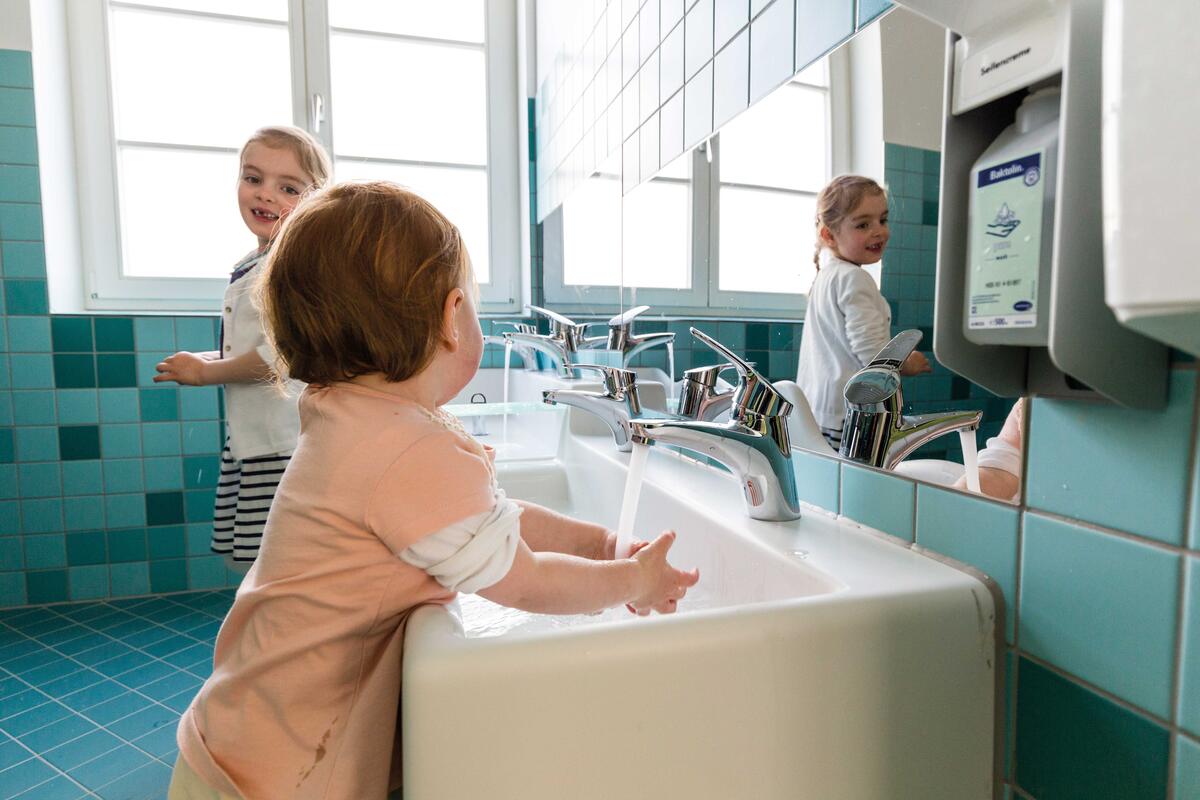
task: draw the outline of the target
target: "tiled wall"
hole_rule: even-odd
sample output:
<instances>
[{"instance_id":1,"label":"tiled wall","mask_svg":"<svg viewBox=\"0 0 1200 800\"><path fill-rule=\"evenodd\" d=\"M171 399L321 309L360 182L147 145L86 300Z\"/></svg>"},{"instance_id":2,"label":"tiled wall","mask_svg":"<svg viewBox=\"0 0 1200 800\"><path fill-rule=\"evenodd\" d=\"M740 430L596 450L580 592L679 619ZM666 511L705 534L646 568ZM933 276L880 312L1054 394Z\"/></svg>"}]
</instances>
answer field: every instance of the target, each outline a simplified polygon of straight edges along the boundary
<instances>
[{"instance_id":1,"label":"tiled wall","mask_svg":"<svg viewBox=\"0 0 1200 800\"><path fill-rule=\"evenodd\" d=\"M998 582L1007 600L1004 775L1015 796L1043 800L1094 798L1132 800L1200 797L1200 430L1198 423L1198 372L1194 361L1182 358L1173 365L1168 408L1156 412L1132 411L1104 404L1034 399L1029 416L1029 461L1024 504L1018 507L968 496L808 454L798 456L799 489L804 500L981 568Z\"/></svg>"},{"instance_id":2,"label":"tiled wall","mask_svg":"<svg viewBox=\"0 0 1200 800\"><path fill-rule=\"evenodd\" d=\"M536 219L542 219L557 207L575 186L614 153L621 151L623 185L626 191L646 179L753 103L885 11L892 4L876 0L687 0L614 0L581 5L576 23L566 27L550 67L537 88L537 154L540 163Z\"/></svg>"},{"instance_id":3,"label":"tiled wall","mask_svg":"<svg viewBox=\"0 0 1200 800\"><path fill-rule=\"evenodd\" d=\"M213 498L222 440L222 410L219 389L153 385L154 364L177 350L215 350L216 318L200 317L51 316L48 312L30 54L24 51L0 50L0 273L4 285L0 321L0 607L220 587L237 583L221 558L209 552Z\"/></svg>"}]
</instances>

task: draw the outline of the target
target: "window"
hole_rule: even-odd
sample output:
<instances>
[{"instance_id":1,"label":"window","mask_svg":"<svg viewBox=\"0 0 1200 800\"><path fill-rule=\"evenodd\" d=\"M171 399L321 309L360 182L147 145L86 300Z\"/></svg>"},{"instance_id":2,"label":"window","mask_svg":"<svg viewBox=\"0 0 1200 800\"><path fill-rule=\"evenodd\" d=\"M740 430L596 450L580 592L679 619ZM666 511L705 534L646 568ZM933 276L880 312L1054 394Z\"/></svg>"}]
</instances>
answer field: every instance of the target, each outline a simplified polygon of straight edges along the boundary
<instances>
[{"instance_id":1,"label":"window","mask_svg":"<svg viewBox=\"0 0 1200 800\"><path fill-rule=\"evenodd\" d=\"M592 311L617 302L616 286L625 286L627 302L645 303L678 313L701 314L706 312L798 317L803 313L804 297L816 272L813 266L815 197L832 173L834 143L828 58L817 62L734 119L709 140L621 198L617 172L598 170L566 199L561 209L547 219L546 239L562 235L561 250L547 242L546 289L548 302ZM621 220L620 248L617 241L601 241L598 231L615 231Z\"/></svg>"},{"instance_id":2,"label":"window","mask_svg":"<svg viewBox=\"0 0 1200 800\"><path fill-rule=\"evenodd\" d=\"M485 310L515 310L519 302L521 246L515 3L484 0L396 0L386 3L363 0L75 0L68 4L74 92L85 301L91 309L212 310L221 296L232 264L254 244L236 209L237 154L248 133L263 125L289 121L318 135L334 158L334 179L392 179L427 197L460 227L476 269Z\"/></svg>"}]
</instances>

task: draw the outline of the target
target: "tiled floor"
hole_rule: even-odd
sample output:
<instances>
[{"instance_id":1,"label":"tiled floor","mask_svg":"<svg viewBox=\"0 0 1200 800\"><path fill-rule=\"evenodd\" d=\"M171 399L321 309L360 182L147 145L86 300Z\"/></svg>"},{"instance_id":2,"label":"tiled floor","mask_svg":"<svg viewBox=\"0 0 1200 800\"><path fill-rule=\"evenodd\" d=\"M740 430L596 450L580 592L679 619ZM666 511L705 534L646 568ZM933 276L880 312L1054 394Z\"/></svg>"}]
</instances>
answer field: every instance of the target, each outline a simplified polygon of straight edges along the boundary
<instances>
[{"instance_id":1,"label":"tiled floor","mask_svg":"<svg viewBox=\"0 0 1200 800\"><path fill-rule=\"evenodd\" d=\"M176 754L175 731L178 718L211 670L214 638L235 592L228 590L25 608L0 611L0 799L68 800L99 797L105 800L158 800L165 796Z\"/></svg>"}]
</instances>

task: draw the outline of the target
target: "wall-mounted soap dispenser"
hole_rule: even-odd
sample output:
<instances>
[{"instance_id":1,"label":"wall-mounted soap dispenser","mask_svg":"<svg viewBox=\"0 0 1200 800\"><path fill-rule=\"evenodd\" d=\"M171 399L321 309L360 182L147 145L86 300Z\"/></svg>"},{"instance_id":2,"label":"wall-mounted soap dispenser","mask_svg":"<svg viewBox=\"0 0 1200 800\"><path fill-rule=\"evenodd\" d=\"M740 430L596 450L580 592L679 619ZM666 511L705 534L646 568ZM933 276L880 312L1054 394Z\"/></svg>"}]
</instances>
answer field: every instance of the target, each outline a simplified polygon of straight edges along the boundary
<instances>
[{"instance_id":1,"label":"wall-mounted soap dispenser","mask_svg":"<svg viewBox=\"0 0 1200 800\"><path fill-rule=\"evenodd\" d=\"M998 394L1103 399L1134 407L1153 408L1166 404L1168 349L1120 324L1104 300L1104 260L1101 197L1101 39L1103 0L899 0L899 4L948 27L938 235L934 351L941 364Z\"/></svg>"},{"instance_id":2,"label":"wall-mounted soap dispenser","mask_svg":"<svg viewBox=\"0 0 1200 800\"><path fill-rule=\"evenodd\" d=\"M1131 0L1106 0L1104 10L1103 69L1103 137L1106 300L1121 322L1141 332L1200 357L1200 261L1190 244L1195 236L1196 176L1200 175L1200 150L1197 146L1200 117L1200 5L1194 0L1157 0L1150 9Z\"/></svg>"}]
</instances>

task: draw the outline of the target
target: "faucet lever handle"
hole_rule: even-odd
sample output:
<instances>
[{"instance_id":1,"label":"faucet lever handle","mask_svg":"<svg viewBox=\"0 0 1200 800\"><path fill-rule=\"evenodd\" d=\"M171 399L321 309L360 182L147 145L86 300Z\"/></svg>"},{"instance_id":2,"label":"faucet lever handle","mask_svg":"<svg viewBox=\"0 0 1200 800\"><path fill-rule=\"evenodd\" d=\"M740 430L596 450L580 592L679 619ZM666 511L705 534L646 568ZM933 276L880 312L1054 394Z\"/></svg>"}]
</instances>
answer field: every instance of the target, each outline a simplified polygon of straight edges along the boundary
<instances>
[{"instance_id":1,"label":"faucet lever handle","mask_svg":"<svg viewBox=\"0 0 1200 800\"><path fill-rule=\"evenodd\" d=\"M785 416L791 412L792 405L753 365L740 357L721 343L694 327L689 329L693 336L730 361L739 374L739 384L735 391L732 403L732 414L735 419L742 419L747 414L769 417Z\"/></svg>"},{"instance_id":2,"label":"faucet lever handle","mask_svg":"<svg viewBox=\"0 0 1200 800\"><path fill-rule=\"evenodd\" d=\"M631 325L635 318L651 308L647 305L642 305L628 309L624 312L609 319L608 324L611 327L621 327Z\"/></svg>"},{"instance_id":3,"label":"faucet lever handle","mask_svg":"<svg viewBox=\"0 0 1200 800\"><path fill-rule=\"evenodd\" d=\"M730 369L735 369L735 365L729 361L725 363L716 365L695 367L684 371L684 376L685 380L692 381L704 387L711 389L715 388L718 377L721 372Z\"/></svg>"},{"instance_id":4,"label":"faucet lever handle","mask_svg":"<svg viewBox=\"0 0 1200 800\"><path fill-rule=\"evenodd\" d=\"M537 306L529 305L528 308L533 312L541 315L560 326L566 328L581 329L586 326L586 323L577 323L573 320L552 310Z\"/></svg>"},{"instance_id":5,"label":"faucet lever handle","mask_svg":"<svg viewBox=\"0 0 1200 800\"><path fill-rule=\"evenodd\" d=\"M915 329L908 329L901 332L894 337L881 349L866 367L885 367L898 370L901 365L916 348L923 337L922 331Z\"/></svg>"}]
</instances>

